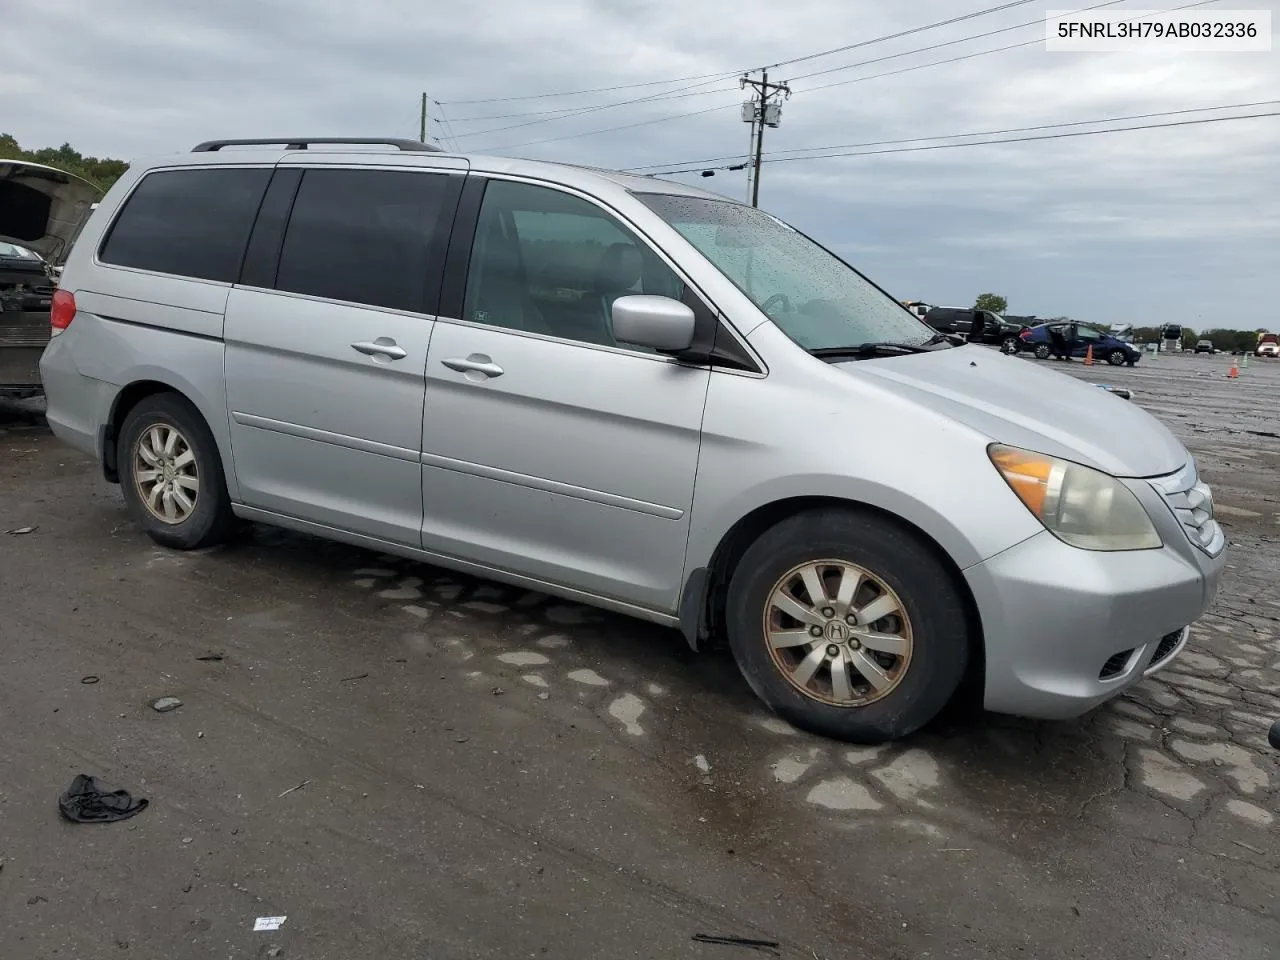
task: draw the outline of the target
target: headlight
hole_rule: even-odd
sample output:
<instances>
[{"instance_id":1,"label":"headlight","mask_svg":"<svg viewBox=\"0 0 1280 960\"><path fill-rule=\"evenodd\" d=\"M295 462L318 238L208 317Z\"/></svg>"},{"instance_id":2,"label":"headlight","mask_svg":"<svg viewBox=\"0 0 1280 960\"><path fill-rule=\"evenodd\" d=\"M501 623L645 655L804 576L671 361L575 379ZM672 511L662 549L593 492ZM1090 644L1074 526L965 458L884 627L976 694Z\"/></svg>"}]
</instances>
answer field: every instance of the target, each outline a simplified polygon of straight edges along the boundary
<instances>
[{"instance_id":1,"label":"headlight","mask_svg":"<svg viewBox=\"0 0 1280 960\"><path fill-rule=\"evenodd\" d=\"M1135 495L1121 482L1108 474L1071 462L1016 448L993 444L987 449L991 460L1015 494L1052 534L1068 544L1084 549L1104 551L1120 551L1160 548L1162 542L1145 510Z\"/></svg>"}]
</instances>

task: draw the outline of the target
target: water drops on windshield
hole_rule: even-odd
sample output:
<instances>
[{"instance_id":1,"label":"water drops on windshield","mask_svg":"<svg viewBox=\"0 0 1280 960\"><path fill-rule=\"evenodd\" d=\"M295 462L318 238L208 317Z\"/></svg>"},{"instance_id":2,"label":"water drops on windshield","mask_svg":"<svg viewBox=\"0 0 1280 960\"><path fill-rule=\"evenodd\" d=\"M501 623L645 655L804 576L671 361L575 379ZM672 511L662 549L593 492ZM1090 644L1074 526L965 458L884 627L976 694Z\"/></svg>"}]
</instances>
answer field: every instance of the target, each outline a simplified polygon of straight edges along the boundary
<instances>
[{"instance_id":1,"label":"water drops on windshield","mask_svg":"<svg viewBox=\"0 0 1280 960\"><path fill-rule=\"evenodd\" d=\"M922 346L935 333L887 294L839 258L781 221L752 207L726 200L665 194L641 194L637 197L664 219L740 289L787 335L809 351L879 341Z\"/></svg>"}]
</instances>

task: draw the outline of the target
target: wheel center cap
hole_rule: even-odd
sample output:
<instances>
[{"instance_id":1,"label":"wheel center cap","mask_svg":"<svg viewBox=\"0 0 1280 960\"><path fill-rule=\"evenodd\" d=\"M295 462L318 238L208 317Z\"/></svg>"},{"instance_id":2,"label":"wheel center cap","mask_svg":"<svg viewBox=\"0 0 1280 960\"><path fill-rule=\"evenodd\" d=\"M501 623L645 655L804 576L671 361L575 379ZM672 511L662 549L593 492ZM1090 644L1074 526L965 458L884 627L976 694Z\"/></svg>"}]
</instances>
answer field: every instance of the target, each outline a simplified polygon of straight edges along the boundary
<instances>
[{"instance_id":1,"label":"wheel center cap","mask_svg":"<svg viewBox=\"0 0 1280 960\"><path fill-rule=\"evenodd\" d=\"M828 641L839 643L847 640L850 633L849 627L843 622L839 620L832 620L827 623L824 629L825 637Z\"/></svg>"}]
</instances>

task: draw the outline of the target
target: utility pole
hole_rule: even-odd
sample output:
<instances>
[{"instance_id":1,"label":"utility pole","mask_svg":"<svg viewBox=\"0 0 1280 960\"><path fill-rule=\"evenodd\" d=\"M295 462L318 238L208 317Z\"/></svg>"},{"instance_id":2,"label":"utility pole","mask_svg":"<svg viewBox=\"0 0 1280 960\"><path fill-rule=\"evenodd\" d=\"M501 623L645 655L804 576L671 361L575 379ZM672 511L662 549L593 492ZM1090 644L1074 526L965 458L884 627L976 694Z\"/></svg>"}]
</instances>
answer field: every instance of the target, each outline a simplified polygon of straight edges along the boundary
<instances>
[{"instance_id":1,"label":"utility pole","mask_svg":"<svg viewBox=\"0 0 1280 960\"><path fill-rule=\"evenodd\" d=\"M744 76L740 82L741 87L751 86L757 95L742 106L742 120L752 124L753 140L751 171L751 205L758 207L759 185L762 159L764 130L766 126L776 128L780 126L781 112L779 98L788 99L791 92L787 83L769 83L767 69L761 69L761 79L757 80Z\"/></svg>"},{"instance_id":2,"label":"utility pole","mask_svg":"<svg viewBox=\"0 0 1280 960\"><path fill-rule=\"evenodd\" d=\"M427 141L427 113L428 101L427 92L421 93L420 122L420 132L419 141L425 144Z\"/></svg>"}]
</instances>

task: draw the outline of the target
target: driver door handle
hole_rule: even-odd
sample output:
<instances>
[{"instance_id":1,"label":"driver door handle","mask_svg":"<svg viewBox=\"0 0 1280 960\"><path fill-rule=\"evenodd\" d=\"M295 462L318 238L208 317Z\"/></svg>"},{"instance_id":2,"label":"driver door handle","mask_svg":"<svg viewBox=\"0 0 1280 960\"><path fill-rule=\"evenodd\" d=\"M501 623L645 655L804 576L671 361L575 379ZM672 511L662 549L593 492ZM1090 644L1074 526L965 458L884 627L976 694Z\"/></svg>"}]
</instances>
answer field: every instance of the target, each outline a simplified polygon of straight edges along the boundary
<instances>
[{"instance_id":1,"label":"driver door handle","mask_svg":"<svg viewBox=\"0 0 1280 960\"><path fill-rule=\"evenodd\" d=\"M465 358L448 358L441 361L444 366L454 371L466 373L476 373L488 378L500 377L504 372L503 368L491 360L488 356L481 354L472 354Z\"/></svg>"}]
</instances>

